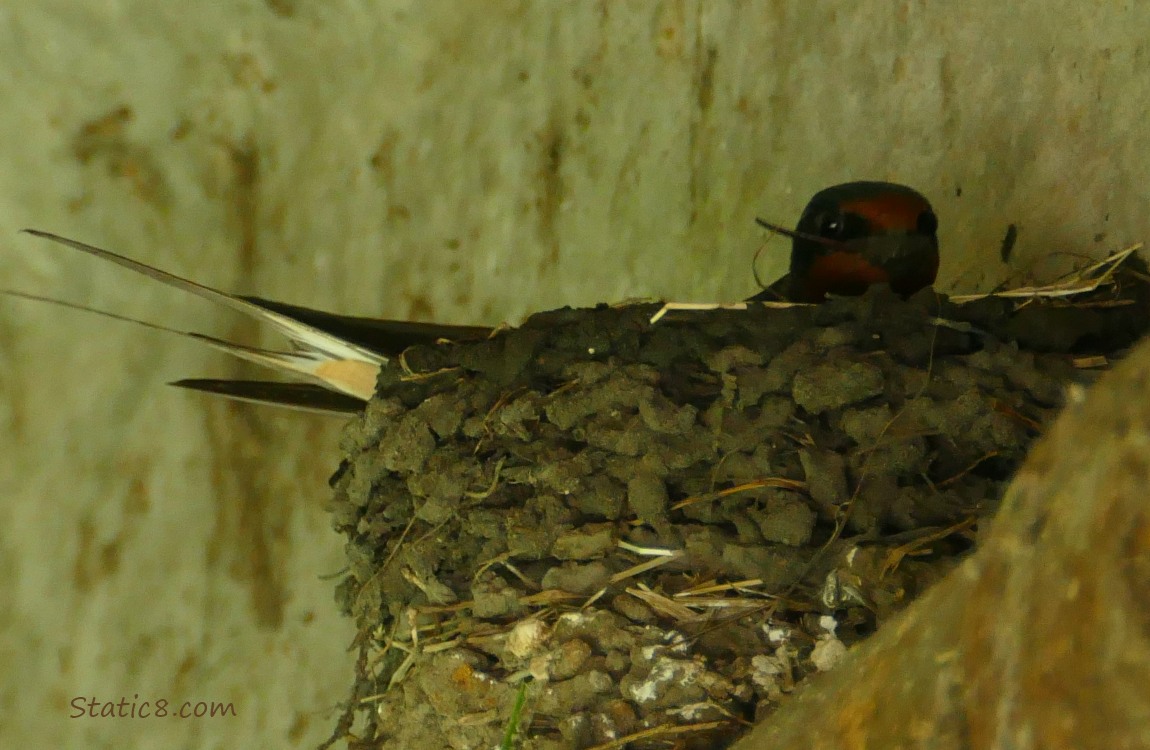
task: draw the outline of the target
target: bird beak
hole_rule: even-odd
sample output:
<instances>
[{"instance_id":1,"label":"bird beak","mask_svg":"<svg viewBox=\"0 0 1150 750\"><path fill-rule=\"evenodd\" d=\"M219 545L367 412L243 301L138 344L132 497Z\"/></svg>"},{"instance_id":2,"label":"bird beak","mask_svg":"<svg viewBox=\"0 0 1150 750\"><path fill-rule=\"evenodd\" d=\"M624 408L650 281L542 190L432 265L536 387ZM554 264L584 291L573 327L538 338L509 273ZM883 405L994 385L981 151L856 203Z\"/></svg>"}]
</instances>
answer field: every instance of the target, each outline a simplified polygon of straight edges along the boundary
<instances>
[{"instance_id":1,"label":"bird beak","mask_svg":"<svg viewBox=\"0 0 1150 750\"><path fill-rule=\"evenodd\" d=\"M798 238L812 241L833 249L841 249L844 244L840 241L808 233L790 229L780 225L768 222L761 218L756 217L755 222L760 226L774 233L789 237L793 239Z\"/></svg>"}]
</instances>

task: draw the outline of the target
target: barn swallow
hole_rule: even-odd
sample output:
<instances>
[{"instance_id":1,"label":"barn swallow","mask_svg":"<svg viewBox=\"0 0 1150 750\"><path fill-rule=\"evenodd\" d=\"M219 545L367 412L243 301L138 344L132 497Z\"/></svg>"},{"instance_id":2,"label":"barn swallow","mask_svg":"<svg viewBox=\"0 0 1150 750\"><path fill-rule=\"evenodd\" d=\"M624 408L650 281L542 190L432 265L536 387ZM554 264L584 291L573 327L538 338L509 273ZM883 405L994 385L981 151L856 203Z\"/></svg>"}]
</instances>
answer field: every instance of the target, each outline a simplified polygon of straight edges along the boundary
<instances>
[{"instance_id":1,"label":"barn swallow","mask_svg":"<svg viewBox=\"0 0 1150 750\"><path fill-rule=\"evenodd\" d=\"M65 306L187 337L305 382L210 379L184 379L171 384L245 401L327 413L347 414L361 411L374 392L381 366L411 346L442 341L473 340L490 336L495 329L481 326L451 325L345 316L252 296L232 295L88 244L30 228L27 233L109 262L258 320L281 333L291 345L286 351L250 347L198 333L176 329L25 292L1 290L4 294ZM935 214L924 197L909 188L889 183L853 182L822 190L810 200L794 231L762 222L765 227L793 237L790 272L750 301L785 299L800 302L822 302L827 294L860 294L871 284L887 281L898 294L909 295L933 282L938 264Z\"/></svg>"},{"instance_id":2,"label":"barn swallow","mask_svg":"<svg viewBox=\"0 0 1150 750\"><path fill-rule=\"evenodd\" d=\"M795 229L791 230L757 219L760 226L792 237L789 272L748 301L782 300L813 303L825 301L827 294L852 296L861 294L873 284L886 283L897 293L906 297L933 283L938 271L937 217L926 198L911 188L893 183L862 181L836 185L816 193L806 206Z\"/></svg>"}]
</instances>

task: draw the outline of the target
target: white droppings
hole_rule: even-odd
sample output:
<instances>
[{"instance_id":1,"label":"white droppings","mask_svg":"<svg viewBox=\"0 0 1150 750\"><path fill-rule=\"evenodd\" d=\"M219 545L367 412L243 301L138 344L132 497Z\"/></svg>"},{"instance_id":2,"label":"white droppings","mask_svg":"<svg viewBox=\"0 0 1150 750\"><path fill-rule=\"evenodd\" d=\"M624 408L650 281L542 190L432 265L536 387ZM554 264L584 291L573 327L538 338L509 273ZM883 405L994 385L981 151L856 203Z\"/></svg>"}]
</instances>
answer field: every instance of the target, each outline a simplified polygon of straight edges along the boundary
<instances>
[{"instance_id":1,"label":"white droppings","mask_svg":"<svg viewBox=\"0 0 1150 750\"><path fill-rule=\"evenodd\" d=\"M765 634L769 643L776 646L783 644L789 641L792 634L791 630L788 626L774 625L770 623L764 623L761 627Z\"/></svg>"},{"instance_id":2,"label":"white droppings","mask_svg":"<svg viewBox=\"0 0 1150 750\"><path fill-rule=\"evenodd\" d=\"M549 636L548 627L541 621L533 618L520 621L513 628L507 638L506 648L509 653L516 657L521 659L536 653L543 645Z\"/></svg>"},{"instance_id":3,"label":"white droppings","mask_svg":"<svg viewBox=\"0 0 1150 750\"><path fill-rule=\"evenodd\" d=\"M813 649L810 656L812 662L818 671L823 672L829 671L838 665L847 654L847 647L834 636L818 639Z\"/></svg>"},{"instance_id":4,"label":"white droppings","mask_svg":"<svg viewBox=\"0 0 1150 750\"><path fill-rule=\"evenodd\" d=\"M658 699L663 693L662 687L673 682L689 685L697 682L701 667L694 662L661 657L656 660L644 681L636 684L629 689L630 697L639 703L645 703Z\"/></svg>"},{"instance_id":5,"label":"white droppings","mask_svg":"<svg viewBox=\"0 0 1150 750\"><path fill-rule=\"evenodd\" d=\"M559 616L558 621L567 624L574 626L579 626L584 624L589 619L583 612L568 612Z\"/></svg>"},{"instance_id":6,"label":"white droppings","mask_svg":"<svg viewBox=\"0 0 1150 750\"><path fill-rule=\"evenodd\" d=\"M714 708L713 704L706 702L698 702L680 706L674 709L669 710L668 713L679 716L684 720L690 722L703 721L709 714L714 712Z\"/></svg>"}]
</instances>

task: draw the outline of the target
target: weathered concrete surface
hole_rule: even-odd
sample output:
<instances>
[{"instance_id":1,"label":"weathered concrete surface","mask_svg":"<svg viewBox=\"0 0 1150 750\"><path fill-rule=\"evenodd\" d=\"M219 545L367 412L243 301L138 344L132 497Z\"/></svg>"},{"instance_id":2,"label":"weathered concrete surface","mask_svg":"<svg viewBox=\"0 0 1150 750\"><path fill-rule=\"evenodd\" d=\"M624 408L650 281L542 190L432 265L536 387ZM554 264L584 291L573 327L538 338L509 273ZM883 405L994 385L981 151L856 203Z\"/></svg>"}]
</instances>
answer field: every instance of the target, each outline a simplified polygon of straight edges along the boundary
<instances>
[{"instance_id":1,"label":"weathered concrete surface","mask_svg":"<svg viewBox=\"0 0 1150 750\"><path fill-rule=\"evenodd\" d=\"M791 221L811 192L836 181L861 177L900 179L930 194L943 220L943 287L975 290L1066 265L1062 251L1095 253L1147 236L1141 155L1150 150L1140 102L1147 101L1146 9L1049 0L952 4L791 2L552 3L214 2L189 13L169 2L22 1L0 9L0 134L1 285L37 290L155 319L177 318L214 334L251 332L196 305L13 234L29 224L101 243L220 286L349 312L494 323L540 309L642 294L687 299L739 298L753 291L749 258L761 240L753 215ZM24 303L0 301L0 657L1 746L165 747L308 746L330 729L328 707L345 686L351 625L332 614L329 585L314 576L341 566L340 544L320 510L335 453L335 429L317 420L220 405L158 386L166 378L231 372L219 359L163 337ZM235 700L241 712L234 720L161 722L69 719L68 700L91 693L104 697ZM1010 221L1022 227L1011 266L998 260L999 239ZM759 268L768 280L781 268L785 245L775 239Z\"/></svg>"},{"instance_id":2,"label":"weathered concrete surface","mask_svg":"<svg viewBox=\"0 0 1150 750\"><path fill-rule=\"evenodd\" d=\"M735 746L735 750L906 748L981 750L1004 748L1150 748L1150 510L1145 499L1150 480L1150 410L1145 397L1150 387L1150 343L1146 343L1081 399L1070 405L1032 452L1010 487L983 548L827 675L814 681Z\"/></svg>"}]
</instances>

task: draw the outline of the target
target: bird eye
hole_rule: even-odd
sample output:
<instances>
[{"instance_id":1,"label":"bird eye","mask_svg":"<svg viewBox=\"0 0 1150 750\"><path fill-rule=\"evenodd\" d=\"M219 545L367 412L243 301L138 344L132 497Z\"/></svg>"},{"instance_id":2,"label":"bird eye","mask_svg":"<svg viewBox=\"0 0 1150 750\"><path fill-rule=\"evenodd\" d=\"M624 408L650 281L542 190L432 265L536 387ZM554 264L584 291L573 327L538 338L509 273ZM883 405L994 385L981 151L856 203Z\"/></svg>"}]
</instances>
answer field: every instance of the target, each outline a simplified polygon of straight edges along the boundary
<instances>
[{"instance_id":1,"label":"bird eye","mask_svg":"<svg viewBox=\"0 0 1150 750\"><path fill-rule=\"evenodd\" d=\"M931 211L927 210L920 213L917 219L916 225L918 233L930 235L935 234L938 228L938 220L936 215Z\"/></svg>"},{"instance_id":2,"label":"bird eye","mask_svg":"<svg viewBox=\"0 0 1150 750\"><path fill-rule=\"evenodd\" d=\"M845 227L845 219L842 213L838 211L828 211L819 216L816 224L818 236L832 238L836 238L841 236Z\"/></svg>"}]
</instances>

